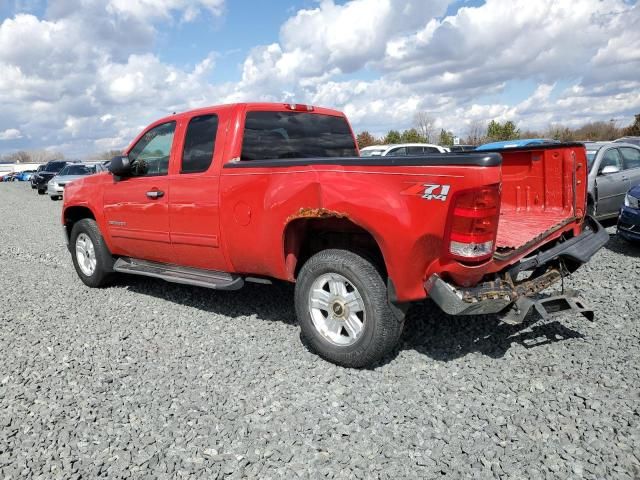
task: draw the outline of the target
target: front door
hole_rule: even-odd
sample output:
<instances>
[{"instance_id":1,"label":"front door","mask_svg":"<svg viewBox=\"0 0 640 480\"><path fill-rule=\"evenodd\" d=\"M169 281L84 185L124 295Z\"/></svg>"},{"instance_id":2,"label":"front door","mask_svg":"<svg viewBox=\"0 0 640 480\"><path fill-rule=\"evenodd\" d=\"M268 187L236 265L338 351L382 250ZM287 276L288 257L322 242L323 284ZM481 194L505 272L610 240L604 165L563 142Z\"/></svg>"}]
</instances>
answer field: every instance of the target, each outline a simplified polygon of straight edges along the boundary
<instances>
[{"instance_id":1,"label":"front door","mask_svg":"<svg viewBox=\"0 0 640 480\"><path fill-rule=\"evenodd\" d=\"M113 244L115 254L161 262L169 262L172 257L169 228L169 190L168 171L176 123L168 122L149 129L130 150L128 155L132 166L132 175L125 178L114 178L113 183L105 187L104 196L104 210L107 228Z\"/></svg>"},{"instance_id":2,"label":"front door","mask_svg":"<svg viewBox=\"0 0 640 480\"><path fill-rule=\"evenodd\" d=\"M623 170L623 165L621 156L617 148L609 148L604 154L599 166L598 175L596 179L597 193L598 194L596 215L600 218L616 215L624 201L624 197L629 188L629 182L626 174ZM601 173L606 166L613 166L618 169L618 173L605 174Z\"/></svg>"}]
</instances>

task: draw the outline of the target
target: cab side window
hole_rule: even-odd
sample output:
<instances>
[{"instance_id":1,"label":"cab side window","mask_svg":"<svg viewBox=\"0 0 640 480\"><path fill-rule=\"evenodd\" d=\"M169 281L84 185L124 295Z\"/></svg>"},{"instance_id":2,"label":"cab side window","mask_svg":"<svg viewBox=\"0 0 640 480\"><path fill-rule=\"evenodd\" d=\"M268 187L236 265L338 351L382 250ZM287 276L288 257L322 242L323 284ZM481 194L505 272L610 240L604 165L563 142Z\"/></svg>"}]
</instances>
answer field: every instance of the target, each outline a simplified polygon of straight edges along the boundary
<instances>
[{"instance_id":1,"label":"cab side window","mask_svg":"<svg viewBox=\"0 0 640 480\"><path fill-rule=\"evenodd\" d=\"M166 175L168 171L170 155L175 131L176 123L172 121L157 126L145 133L130 151L128 155L131 162L133 176L151 176Z\"/></svg>"},{"instance_id":2,"label":"cab side window","mask_svg":"<svg viewBox=\"0 0 640 480\"><path fill-rule=\"evenodd\" d=\"M619 154L617 149L612 148L606 151L602 159L599 170L599 174L606 166L612 166L616 167L620 170L622 170L622 162Z\"/></svg>"},{"instance_id":3,"label":"cab side window","mask_svg":"<svg viewBox=\"0 0 640 480\"><path fill-rule=\"evenodd\" d=\"M640 150L634 148L626 147L621 147L619 149L624 161L624 169L633 169L640 168Z\"/></svg>"},{"instance_id":4,"label":"cab side window","mask_svg":"<svg viewBox=\"0 0 640 480\"><path fill-rule=\"evenodd\" d=\"M218 126L218 117L216 114L193 117L189 123L186 134L182 160L181 173L194 173L207 171L212 162L216 137Z\"/></svg>"},{"instance_id":5,"label":"cab side window","mask_svg":"<svg viewBox=\"0 0 640 480\"><path fill-rule=\"evenodd\" d=\"M406 147L401 147L392 150L386 155L389 156L405 156L407 155L407 151Z\"/></svg>"}]
</instances>

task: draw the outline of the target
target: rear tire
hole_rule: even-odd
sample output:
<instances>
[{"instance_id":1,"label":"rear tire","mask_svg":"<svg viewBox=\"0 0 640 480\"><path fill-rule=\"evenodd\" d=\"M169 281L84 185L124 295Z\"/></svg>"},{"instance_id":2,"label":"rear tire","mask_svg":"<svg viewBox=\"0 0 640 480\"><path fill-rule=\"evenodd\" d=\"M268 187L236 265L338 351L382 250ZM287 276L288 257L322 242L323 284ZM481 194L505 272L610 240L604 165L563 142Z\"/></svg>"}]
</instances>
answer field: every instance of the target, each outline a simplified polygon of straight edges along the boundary
<instances>
[{"instance_id":1,"label":"rear tire","mask_svg":"<svg viewBox=\"0 0 640 480\"><path fill-rule=\"evenodd\" d=\"M38 189L38 191L37 191L39 195L45 195L46 191L44 190Z\"/></svg>"},{"instance_id":2,"label":"rear tire","mask_svg":"<svg viewBox=\"0 0 640 480\"><path fill-rule=\"evenodd\" d=\"M385 283L374 265L360 256L350 251L333 249L320 252L309 259L300 270L295 289L295 308L303 337L311 349L324 359L341 366L353 368L369 367L391 352L397 344L402 331L404 322L396 317L389 302Z\"/></svg>"},{"instance_id":3,"label":"rear tire","mask_svg":"<svg viewBox=\"0 0 640 480\"><path fill-rule=\"evenodd\" d=\"M59 198L58 196L50 196L50 198L52 201L56 201L60 199Z\"/></svg>"},{"instance_id":4,"label":"rear tire","mask_svg":"<svg viewBox=\"0 0 640 480\"><path fill-rule=\"evenodd\" d=\"M108 285L113 276L113 268L114 260L106 245L95 220L91 219L81 219L73 226L70 238L70 248L75 269L79 277L87 286L95 288L103 287Z\"/></svg>"}]
</instances>

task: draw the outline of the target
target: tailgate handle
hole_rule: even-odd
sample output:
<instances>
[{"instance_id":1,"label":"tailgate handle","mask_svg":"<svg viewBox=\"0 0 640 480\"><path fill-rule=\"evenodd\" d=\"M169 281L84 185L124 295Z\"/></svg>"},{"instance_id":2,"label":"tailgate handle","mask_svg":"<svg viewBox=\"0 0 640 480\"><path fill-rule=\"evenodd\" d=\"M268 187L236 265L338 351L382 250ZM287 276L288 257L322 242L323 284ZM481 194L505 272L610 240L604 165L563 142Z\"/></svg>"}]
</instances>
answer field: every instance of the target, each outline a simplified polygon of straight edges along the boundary
<instances>
[{"instance_id":1,"label":"tailgate handle","mask_svg":"<svg viewBox=\"0 0 640 480\"><path fill-rule=\"evenodd\" d=\"M151 190L153 191L148 191L146 194L147 197L152 199L156 199L160 198L164 196L164 192L159 190Z\"/></svg>"}]
</instances>

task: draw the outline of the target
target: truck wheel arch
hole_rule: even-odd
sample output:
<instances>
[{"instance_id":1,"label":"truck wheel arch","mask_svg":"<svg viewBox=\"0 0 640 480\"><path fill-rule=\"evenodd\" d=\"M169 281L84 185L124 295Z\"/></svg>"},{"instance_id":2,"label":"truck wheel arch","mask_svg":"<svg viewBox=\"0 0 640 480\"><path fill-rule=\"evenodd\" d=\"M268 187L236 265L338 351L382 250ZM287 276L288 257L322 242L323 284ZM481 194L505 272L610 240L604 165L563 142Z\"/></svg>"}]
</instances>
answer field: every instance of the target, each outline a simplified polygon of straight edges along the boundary
<instances>
[{"instance_id":1,"label":"truck wheel arch","mask_svg":"<svg viewBox=\"0 0 640 480\"><path fill-rule=\"evenodd\" d=\"M68 237L72 230L74 225L79 221L86 218L96 220L96 217L93 212L89 207L83 206L72 206L65 209L63 215L63 221L66 228L66 233Z\"/></svg>"},{"instance_id":2,"label":"truck wheel arch","mask_svg":"<svg viewBox=\"0 0 640 480\"><path fill-rule=\"evenodd\" d=\"M383 253L377 240L369 231L355 223L345 215L326 211L319 209L310 215L293 217L286 225L283 236L283 251L288 280L295 281L299 271L304 263L315 254L323 250L338 248L354 252L371 261L385 278L387 274L385 262Z\"/></svg>"}]
</instances>

